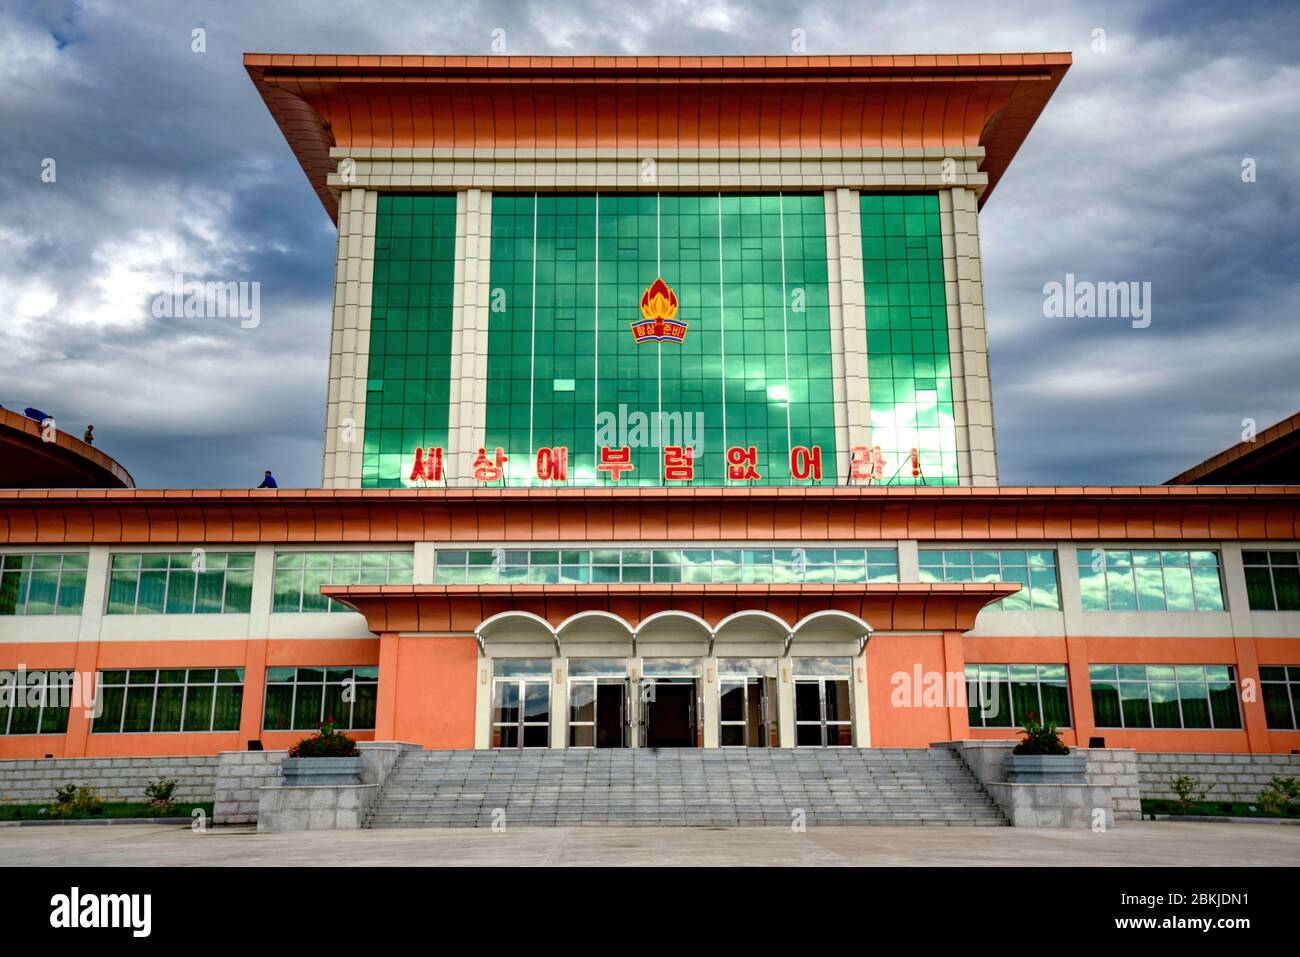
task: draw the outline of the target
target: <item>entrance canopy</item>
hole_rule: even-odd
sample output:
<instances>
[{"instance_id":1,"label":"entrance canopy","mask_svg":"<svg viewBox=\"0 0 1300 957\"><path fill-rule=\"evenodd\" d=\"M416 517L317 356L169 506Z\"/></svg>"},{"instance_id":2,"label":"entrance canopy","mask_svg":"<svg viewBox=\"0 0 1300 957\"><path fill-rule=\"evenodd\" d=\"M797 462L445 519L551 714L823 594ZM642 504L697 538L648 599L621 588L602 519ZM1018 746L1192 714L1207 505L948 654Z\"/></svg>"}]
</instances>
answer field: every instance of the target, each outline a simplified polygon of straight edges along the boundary
<instances>
[{"instance_id":1,"label":"entrance canopy","mask_svg":"<svg viewBox=\"0 0 1300 957\"><path fill-rule=\"evenodd\" d=\"M358 585L322 587L322 593L361 612L373 632L474 635L482 649L490 642L511 646L584 647L588 653L613 653L609 646L657 654L725 654L727 647L760 644L788 653L793 644L851 640L863 644L874 632L965 631L972 628L980 608L1014 593L1020 586L1013 583L955 583L949 584L881 583L874 584L610 585Z\"/></svg>"}]
</instances>

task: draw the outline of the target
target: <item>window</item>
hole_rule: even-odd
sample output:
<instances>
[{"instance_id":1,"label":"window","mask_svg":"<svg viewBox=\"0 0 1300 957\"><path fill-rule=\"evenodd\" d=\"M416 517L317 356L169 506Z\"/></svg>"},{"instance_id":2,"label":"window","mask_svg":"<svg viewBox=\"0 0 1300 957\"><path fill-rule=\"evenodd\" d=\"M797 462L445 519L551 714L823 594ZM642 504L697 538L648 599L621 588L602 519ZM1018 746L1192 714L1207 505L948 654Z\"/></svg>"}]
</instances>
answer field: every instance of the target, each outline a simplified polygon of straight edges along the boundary
<instances>
[{"instance_id":1,"label":"window","mask_svg":"<svg viewBox=\"0 0 1300 957\"><path fill-rule=\"evenodd\" d=\"M797 548L511 550L437 551L435 580L441 584L482 584L504 582L548 584L669 583L893 582L898 580L897 550L893 548Z\"/></svg>"},{"instance_id":2,"label":"window","mask_svg":"<svg viewBox=\"0 0 1300 957\"><path fill-rule=\"evenodd\" d=\"M233 553L213 552L197 549L191 552L167 553L126 553L112 555L108 607L108 614L169 614L248 613L250 609L254 555L250 552Z\"/></svg>"},{"instance_id":3,"label":"window","mask_svg":"<svg viewBox=\"0 0 1300 957\"><path fill-rule=\"evenodd\" d=\"M1032 715L1043 724L1055 723L1059 727L1071 727L1067 672L1065 664L1031 665L976 664L965 667L970 727L975 728L1020 728Z\"/></svg>"},{"instance_id":4,"label":"window","mask_svg":"<svg viewBox=\"0 0 1300 957\"><path fill-rule=\"evenodd\" d=\"M87 573L88 553L83 553L0 554L0 615L44 615L81 614Z\"/></svg>"},{"instance_id":5,"label":"window","mask_svg":"<svg viewBox=\"0 0 1300 957\"><path fill-rule=\"evenodd\" d=\"M1078 549L1078 557L1082 607L1087 611L1224 611L1218 552L1211 551Z\"/></svg>"},{"instance_id":6,"label":"window","mask_svg":"<svg viewBox=\"0 0 1300 957\"><path fill-rule=\"evenodd\" d=\"M103 672L98 682L96 694L96 709L102 708L93 720L92 733L137 733L233 731L239 730L243 693L243 668L207 668L203 669L134 669Z\"/></svg>"},{"instance_id":7,"label":"window","mask_svg":"<svg viewBox=\"0 0 1300 957\"><path fill-rule=\"evenodd\" d=\"M1279 551L1243 551L1249 608L1258 611L1300 611L1300 552L1292 550Z\"/></svg>"},{"instance_id":8,"label":"window","mask_svg":"<svg viewBox=\"0 0 1300 957\"><path fill-rule=\"evenodd\" d=\"M14 672L0 672L0 735L66 734L75 674L69 671L20 671Z\"/></svg>"},{"instance_id":9,"label":"window","mask_svg":"<svg viewBox=\"0 0 1300 957\"><path fill-rule=\"evenodd\" d=\"M1241 723L1234 666L1221 665L1091 665L1090 673L1095 725L1100 728L1213 729L1240 729Z\"/></svg>"},{"instance_id":10,"label":"window","mask_svg":"<svg viewBox=\"0 0 1300 957\"><path fill-rule=\"evenodd\" d=\"M378 670L376 666L316 666L312 667L268 667L263 730L314 730L327 719L332 719L338 730L372 730L375 726L375 708L377 696Z\"/></svg>"},{"instance_id":11,"label":"window","mask_svg":"<svg viewBox=\"0 0 1300 957\"><path fill-rule=\"evenodd\" d=\"M274 613L318 612L351 612L350 608L320 594L321 585L382 584L410 584L412 580L413 553L406 551L382 551L376 552L345 551L341 552L278 552L276 558Z\"/></svg>"},{"instance_id":12,"label":"window","mask_svg":"<svg viewBox=\"0 0 1300 957\"><path fill-rule=\"evenodd\" d=\"M1024 587L1018 592L992 606L1007 611L1030 610L1060 610L1056 553L1050 549L1034 550L923 550L919 552L920 582L1018 582Z\"/></svg>"},{"instance_id":13,"label":"window","mask_svg":"<svg viewBox=\"0 0 1300 957\"><path fill-rule=\"evenodd\" d=\"M1300 667L1260 666L1260 673L1267 727L1271 730L1300 730Z\"/></svg>"}]
</instances>

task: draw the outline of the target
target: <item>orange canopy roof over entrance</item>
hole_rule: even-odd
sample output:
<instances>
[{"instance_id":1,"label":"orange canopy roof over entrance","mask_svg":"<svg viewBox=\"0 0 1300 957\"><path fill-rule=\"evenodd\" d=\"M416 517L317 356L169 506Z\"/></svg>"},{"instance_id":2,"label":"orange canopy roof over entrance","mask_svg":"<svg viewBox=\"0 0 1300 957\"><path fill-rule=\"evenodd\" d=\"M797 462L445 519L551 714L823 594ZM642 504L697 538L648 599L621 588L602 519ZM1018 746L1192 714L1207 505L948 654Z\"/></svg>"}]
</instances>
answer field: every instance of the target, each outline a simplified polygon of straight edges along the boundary
<instances>
[{"instance_id":1,"label":"orange canopy roof over entrance","mask_svg":"<svg viewBox=\"0 0 1300 957\"><path fill-rule=\"evenodd\" d=\"M248 54L244 64L327 210L336 217L337 201L326 180L335 169L330 148L450 148L566 150L596 148L728 150L745 148L862 149L900 147L985 148L980 168L990 181L980 201L987 199L1072 62L1068 53L871 56L574 57Z\"/></svg>"}]
</instances>

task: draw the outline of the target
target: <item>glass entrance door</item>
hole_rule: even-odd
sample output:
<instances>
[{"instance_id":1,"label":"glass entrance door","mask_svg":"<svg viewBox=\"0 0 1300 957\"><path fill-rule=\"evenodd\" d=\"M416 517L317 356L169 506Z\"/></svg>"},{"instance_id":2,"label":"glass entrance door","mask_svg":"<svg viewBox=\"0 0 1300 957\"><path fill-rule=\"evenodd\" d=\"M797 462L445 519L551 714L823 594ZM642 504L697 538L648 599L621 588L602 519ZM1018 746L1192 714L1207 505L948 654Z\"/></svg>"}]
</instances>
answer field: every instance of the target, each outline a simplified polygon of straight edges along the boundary
<instances>
[{"instance_id":1,"label":"glass entrance door","mask_svg":"<svg viewBox=\"0 0 1300 957\"><path fill-rule=\"evenodd\" d=\"M568 746L575 747L618 748L630 746L630 702L626 663L620 659L594 659L570 659L568 723Z\"/></svg>"},{"instance_id":2,"label":"glass entrance door","mask_svg":"<svg viewBox=\"0 0 1300 957\"><path fill-rule=\"evenodd\" d=\"M721 747L767 747L767 698L764 679L751 677L722 677L720 681L720 731L719 742Z\"/></svg>"},{"instance_id":3,"label":"glass entrance door","mask_svg":"<svg viewBox=\"0 0 1300 957\"><path fill-rule=\"evenodd\" d=\"M701 747L699 687L700 658L645 658L639 696L641 740L640 746L658 748Z\"/></svg>"},{"instance_id":4,"label":"glass entrance door","mask_svg":"<svg viewBox=\"0 0 1300 957\"><path fill-rule=\"evenodd\" d=\"M746 658L719 658L717 664L719 680L719 745L723 747L774 747L778 745L775 715L776 696L775 689L776 661L772 659Z\"/></svg>"},{"instance_id":5,"label":"glass entrance door","mask_svg":"<svg viewBox=\"0 0 1300 957\"><path fill-rule=\"evenodd\" d=\"M850 695L851 660L846 658L795 659L794 681L795 703L796 745L815 747L852 747L852 709Z\"/></svg>"},{"instance_id":6,"label":"glass entrance door","mask_svg":"<svg viewBox=\"0 0 1300 957\"><path fill-rule=\"evenodd\" d=\"M550 746L550 661L546 659L498 659L494 663L492 726L492 747L497 748L542 748Z\"/></svg>"},{"instance_id":7,"label":"glass entrance door","mask_svg":"<svg viewBox=\"0 0 1300 957\"><path fill-rule=\"evenodd\" d=\"M621 748L627 746L627 682L623 679L586 677L571 679L569 689L569 747Z\"/></svg>"},{"instance_id":8,"label":"glass entrance door","mask_svg":"<svg viewBox=\"0 0 1300 957\"><path fill-rule=\"evenodd\" d=\"M643 684L642 704L644 711L644 746L653 748L670 747L697 747L697 686L695 678L675 677L658 677L645 680Z\"/></svg>"}]
</instances>

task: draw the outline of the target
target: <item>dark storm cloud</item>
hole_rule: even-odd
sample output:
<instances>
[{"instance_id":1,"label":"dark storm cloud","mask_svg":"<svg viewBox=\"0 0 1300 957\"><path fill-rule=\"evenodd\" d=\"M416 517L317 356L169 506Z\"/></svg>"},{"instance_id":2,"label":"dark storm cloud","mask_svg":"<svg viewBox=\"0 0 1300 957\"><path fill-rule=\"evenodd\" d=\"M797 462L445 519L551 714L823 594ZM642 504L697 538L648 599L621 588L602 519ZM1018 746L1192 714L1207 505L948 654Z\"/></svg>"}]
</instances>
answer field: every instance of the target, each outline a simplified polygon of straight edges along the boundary
<instances>
[{"instance_id":1,"label":"dark storm cloud","mask_svg":"<svg viewBox=\"0 0 1300 957\"><path fill-rule=\"evenodd\" d=\"M1300 407L1296 386L1296 187L1286 174L1296 154L1297 74L1292 38L1300 32L1300 13L1281 3L1025 4L427 3L357 5L141 3L0 5L0 164L8 187L0 195L0 308L11 345L0 357L0 404L42 406L72 432L93 419L101 447L126 463L143 486L251 485L271 466L285 485L318 485L334 251L333 228L242 68L243 51L487 53L496 28L512 53L784 53L801 30L810 53L1071 50L1077 61L980 218L1002 476L1005 484L1157 482L1237 440L1244 417L1265 426ZM158 281L180 270L190 277L260 281L262 324L246 330L233 321L154 319L148 305ZM1122 320L1044 319L1042 286L1068 273L1087 280L1152 282L1153 323L1139 330ZM1258 163L1258 183L1241 183L1242 157ZM207 30L207 53L190 51L193 28ZM57 161L57 183L39 180L46 156ZM1105 30L1105 52L1093 50L1095 29Z\"/></svg>"}]
</instances>

